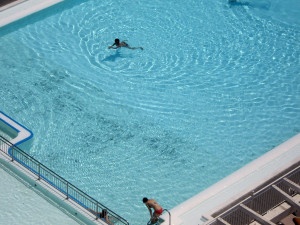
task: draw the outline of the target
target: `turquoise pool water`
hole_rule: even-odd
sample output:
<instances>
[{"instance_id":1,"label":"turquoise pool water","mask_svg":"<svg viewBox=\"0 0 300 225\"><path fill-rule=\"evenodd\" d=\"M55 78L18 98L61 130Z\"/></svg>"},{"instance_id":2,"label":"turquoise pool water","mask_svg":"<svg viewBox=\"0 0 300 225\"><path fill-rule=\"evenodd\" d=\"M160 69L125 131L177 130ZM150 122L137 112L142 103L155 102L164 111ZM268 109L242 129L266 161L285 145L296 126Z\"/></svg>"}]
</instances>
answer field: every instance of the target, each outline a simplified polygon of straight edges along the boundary
<instances>
[{"instance_id":1,"label":"turquoise pool water","mask_svg":"<svg viewBox=\"0 0 300 225\"><path fill-rule=\"evenodd\" d=\"M225 1L134 1L68 1L6 27L0 29L0 69L1 87L0 92L1 110L34 132L35 137L30 154L99 201L127 219L132 224L145 224L148 220L148 212L141 200L144 196L156 198L164 207L170 209L300 132L300 22L297 13L300 9L299 1L244 1L230 5ZM117 36L133 46L142 46L144 51L123 49L111 51L107 48Z\"/></svg>"}]
</instances>

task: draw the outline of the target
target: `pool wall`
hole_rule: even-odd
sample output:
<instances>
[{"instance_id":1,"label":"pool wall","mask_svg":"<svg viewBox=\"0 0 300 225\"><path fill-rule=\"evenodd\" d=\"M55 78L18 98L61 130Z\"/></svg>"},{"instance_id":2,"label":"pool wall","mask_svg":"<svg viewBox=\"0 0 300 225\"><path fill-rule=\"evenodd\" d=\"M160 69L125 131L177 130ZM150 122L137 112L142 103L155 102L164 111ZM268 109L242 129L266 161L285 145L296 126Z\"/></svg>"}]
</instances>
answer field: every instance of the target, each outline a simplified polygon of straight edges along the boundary
<instances>
[{"instance_id":1,"label":"pool wall","mask_svg":"<svg viewBox=\"0 0 300 225\"><path fill-rule=\"evenodd\" d=\"M5 121L0 118L0 134L5 136L4 137L8 140L11 140L17 137L18 133L19 132L12 127L8 125Z\"/></svg>"},{"instance_id":2,"label":"pool wall","mask_svg":"<svg viewBox=\"0 0 300 225\"><path fill-rule=\"evenodd\" d=\"M207 220L212 219L212 214L217 211L223 208L230 203L249 193L259 186L290 167L295 164L299 163L300 159L300 133L276 147L267 153L243 167L210 187L172 209L170 210L171 214L172 225L199 225L204 224ZM168 215L164 214L162 217L165 221L162 225L168 225L169 223ZM207 176L211 176L208 173Z\"/></svg>"}]
</instances>

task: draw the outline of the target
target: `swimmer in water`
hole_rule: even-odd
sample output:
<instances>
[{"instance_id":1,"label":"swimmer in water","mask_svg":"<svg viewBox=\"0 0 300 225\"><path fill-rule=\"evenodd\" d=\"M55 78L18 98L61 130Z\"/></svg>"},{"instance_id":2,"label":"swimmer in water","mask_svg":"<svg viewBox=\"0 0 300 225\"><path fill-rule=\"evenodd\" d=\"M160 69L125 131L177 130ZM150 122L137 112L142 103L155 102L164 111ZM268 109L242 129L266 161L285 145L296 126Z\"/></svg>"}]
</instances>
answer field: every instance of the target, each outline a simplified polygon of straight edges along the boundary
<instances>
[{"instance_id":1,"label":"swimmer in water","mask_svg":"<svg viewBox=\"0 0 300 225\"><path fill-rule=\"evenodd\" d=\"M125 47L133 50L138 49L144 50L143 49L142 47L131 47L124 41L120 42L120 41L119 39L115 39L115 40L114 44L108 47L110 49L117 49L123 47Z\"/></svg>"}]
</instances>

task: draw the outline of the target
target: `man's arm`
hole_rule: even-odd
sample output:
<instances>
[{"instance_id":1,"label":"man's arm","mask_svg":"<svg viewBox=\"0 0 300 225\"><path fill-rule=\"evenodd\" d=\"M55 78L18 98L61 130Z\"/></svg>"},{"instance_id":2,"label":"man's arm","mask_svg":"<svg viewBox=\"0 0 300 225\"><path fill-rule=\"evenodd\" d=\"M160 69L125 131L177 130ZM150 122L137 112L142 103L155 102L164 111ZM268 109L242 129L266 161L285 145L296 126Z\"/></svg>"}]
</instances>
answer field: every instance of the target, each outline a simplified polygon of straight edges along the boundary
<instances>
[{"instance_id":1,"label":"man's arm","mask_svg":"<svg viewBox=\"0 0 300 225\"><path fill-rule=\"evenodd\" d=\"M149 209L150 216L152 219L152 211L148 205L147 204L148 211Z\"/></svg>"},{"instance_id":2,"label":"man's arm","mask_svg":"<svg viewBox=\"0 0 300 225\"><path fill-rule=\"evenodd\" d=\"M109 49L114 48L112 49L117 49L118 47L119 46L113 47L115 46L115 42L114 44L108 47Z\"/></svg>"}]
</instances>

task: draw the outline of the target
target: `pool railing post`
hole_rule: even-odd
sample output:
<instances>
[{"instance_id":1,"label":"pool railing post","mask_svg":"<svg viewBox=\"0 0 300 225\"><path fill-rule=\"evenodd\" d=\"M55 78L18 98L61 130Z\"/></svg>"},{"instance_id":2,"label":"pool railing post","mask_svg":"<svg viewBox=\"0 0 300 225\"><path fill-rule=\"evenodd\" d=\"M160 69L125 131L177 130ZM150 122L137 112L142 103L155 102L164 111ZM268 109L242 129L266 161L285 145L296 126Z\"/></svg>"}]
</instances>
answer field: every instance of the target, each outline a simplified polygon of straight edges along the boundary
<instances>
[{"instance_id":1,"label":"pool railing post","mask_svg":"<svg viewBox=\"0 0 300 225\"><path fill-rule=\"evenodd\" d=\"M66 199L70 198L69 197L68 188L69 190L69 183L67 182L66 186L67 184L66 191Z\"/></svg>"},{"instance_id":2,"label":"pool railing post","mask_svg":"<svg viewBox=\"0 0 300 225\"><path fill-rule=\"evenodd\" d=\"M41 177L40 172L40 162L38 165L38 179L39 181Z\"/></svg>"}]
</instances>

